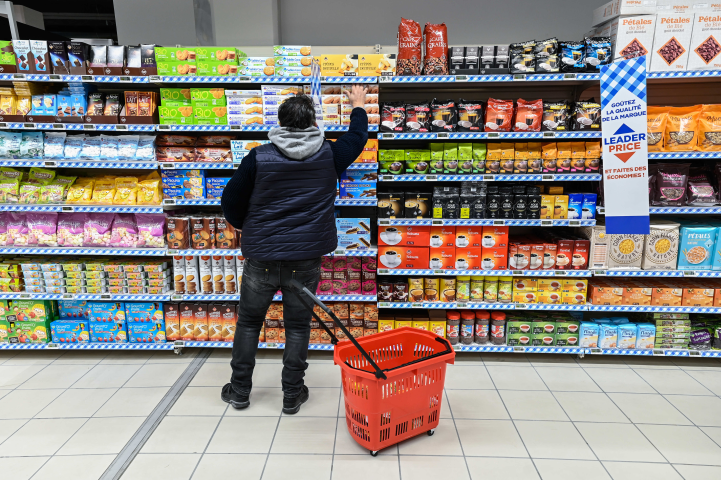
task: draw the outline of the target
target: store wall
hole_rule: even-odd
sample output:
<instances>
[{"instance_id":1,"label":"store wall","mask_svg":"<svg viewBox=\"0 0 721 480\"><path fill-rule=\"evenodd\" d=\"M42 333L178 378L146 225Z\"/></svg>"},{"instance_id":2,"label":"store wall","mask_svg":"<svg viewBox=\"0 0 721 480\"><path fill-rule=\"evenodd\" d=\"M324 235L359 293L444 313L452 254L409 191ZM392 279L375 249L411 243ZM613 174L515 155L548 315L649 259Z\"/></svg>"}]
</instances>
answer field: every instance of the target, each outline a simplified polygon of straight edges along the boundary
<instances>
[{"instance_id":1,"label":"store wall","mask_svg":"<svg viewBox=\"0 0 721 480\"><path fill-rule=\"evenodd\" d=\"M277 44L280 40L278 36L279 27L278 22L279 15L278 8L278 0L211 0L217 45L242 46L264 46Z\"/></svg>"},{"instance_id":2,"label":"store wall","mask_svg":"<svg viewBox=\"0 0 721 480\"><path fill-rule=\"evenodd\" d=\"M119 44L126 44L153 43L161 45L174 45L179 44L196 45L196 37L193 0L114 0L114 6Z\"/></svg>"}]
</instances>

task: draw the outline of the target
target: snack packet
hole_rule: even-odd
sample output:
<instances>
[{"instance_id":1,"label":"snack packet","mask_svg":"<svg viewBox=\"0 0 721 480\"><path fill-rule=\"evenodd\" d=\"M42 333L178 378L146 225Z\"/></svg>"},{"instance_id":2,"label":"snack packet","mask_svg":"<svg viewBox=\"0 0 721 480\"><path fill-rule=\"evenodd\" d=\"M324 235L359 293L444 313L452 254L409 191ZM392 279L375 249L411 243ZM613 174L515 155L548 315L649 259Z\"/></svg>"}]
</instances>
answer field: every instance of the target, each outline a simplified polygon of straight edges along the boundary
<instances>
[{"instance_id":1,"label":"snack packet","mask_svg":"<svg viewBox=\"0 0 721 480\"><path fill-rule=\"evenodd\" d=\"M139 161L155 161L155 136L149 135L140 135L137 150L136 149L135 159Z\"/></svg>"},{"instance_id":2,"label":"snack packet","mask_svg":"<svg viewBox=\"0 0 721 480\"><path fill-rule=\"evenodd\" d=\"M83 238L83 246L106 247L110 246L110 242L112 231L112 224L116 214L110 213L98 213L94 212L88 214L84 225Z\"/></svg>"},{"instance_id":3,"label":"snack packet","mask_svg":"<svg viewBox=\"0 0 721 480\"><path fill-rule=\"evenodd\" d=\"M0 177L0 203L4 203L13 204L19 203L20 178L13 179L5 177Z\"/></svg>"},{"instance_id":4,"label":"snack packet","mask_svg":"<svg viewBox=\"0 0 721 480\"><path fill-rule=\"evenodd\" d=\"M701 151L721 151L721 105L703 105L701 113L698 122L698 134L696 150Z\"/></svg>"},{"instance_id":5,"label":"snack packet","mask_svg":"<svg viewBox=\"0 0 721 480\"><path fill-rule=\"evenodd\" d=\"M58 216L57 237L58 245L68 247L78 247L83 246L84 234L84 227L88 214L86 213L60 213Z\"/></svg>"},{"instance_id":6,"label":"snack packet","mask_svg":"<svg viewBox=\"0 0 721 480\"><path fill-rule=\"evenodd\" d=\"M664 152L664 135L667 123L670 107L654 106L647 106L647 134L648 152Z\"/></svg>"},{"instance_id":7,"label":"snack packet","mask_svg":"<svg viewBox=\"0 0 721 480\"><path fill-rule=\"evenodd\" d=\"M90 204L91 202L95 181L89 178L78 178L75 183L68 188L66 203Z\"/></svg>"},{"instance_id":8,"label":"snack packet","mask_svg":"<svg viewBox=\"0 0 721 480\"><path fill-rule=\"evenodd\" d=\"M58 246L57 232L58 214L50 212L28 212L26 216L26 221L29 232L29 245L44 246Z\"/></svg>"},{"instance_id":9,"label":"snack packet","mask_svg":"<svg viewBox=\"0 0 721 480\"><path fill-rule=\"evenodd\" d=\"M137 247L150 248L163 248L165 245L165 232L166 214L136 214L135 216L139 235Z\"/></svg>"},{"instance_id":10,"label":"snack packet","mask_svg":"<svg viewBox=\"0 0 721 480\"><path fill-rule=\"evenodd\" d=\"M23 212L8 212L7 230L8 240L8 246L11 241L13 246L28 246L29 232L26 222L26 214Z\"/></svg>"},{"instance_id":11,"label":"snack packet","mask_svg":"<svg viewBox=\"0 0 721 480\"><path fill-rule=\"evenodd\" d=\"M60 159L64 158L64 145L67 134L64 132L44 132L44 151L43 155L45 159Z\"/></svg>"},{"instance_id":12,"label":"snack packet","mask_svg":"<svg viewBox=\"0 0 721 480\"><path fill-rule=\"evenodd\" d=\"M72 135L66 137L64 147L63 155L65 160L75 160L80 158L80 153L81 153L85 137L85 135Z\"/></svg>"},{"instance_id":13,"label":"snack packet","mask_svg":"<svg viewBox=\"0 0 721 480\"><path fill-rule=\"evenodd\" d=\"M100 136L101 144L101 149L100 158L111 161L117 161L119 156L118 151L118 147L119 141L117 136L102 135Z\"/></svg>"},{"instance_id":14,"label":"snack packet","mask_svg":"<svg viewBox=\"0 0 721 480\"><path fill-rule=\"evenodd\" d=\"M44 185L49 183L53 181L55 177L56 173L54 170L52 170L36 167L30 169L28 176L28 183L40 185Z\"/></svg>"},{"instance_id":15,"label":"snack packet","mask_svg":"<svg viewBox=\"0 0 721 480\"><path fill-rule=\"evenodd\" d=\"M135 177L116 177L115 182L116 192L113 199L113 204L118 205L134 205L137 203L138 183L138 179Z\"/></svg>"},{"instance_id":16,"label":"snack packet","mask_svg":"<svg viewBox=\"0 0 721 480\"><path fill-rule=\"evenodd\" d=\"M65 193L67 190L67 186L59 183L54 182L49 184L40 186L40 191L38 203L45 204L51 204L62 203L65 199Z\"/></svg>"},{"instance_id":17,"label":"snack packet","mask_svg":"<svg viewBox=\"0 0 721 480\"><path fill-rule=\"evenodd\" d=\"M22 133L16 132L0 132L0 157L5 158L16 159L20 158L20 146L22 139Z\"/></svg>"},{"instance_id":18,"label":"snack packet","mask_svg":"<svg viewBox=\"0 0 721 480\"><path fill-rule=\"evenodd\" d=\"M93 191L90 203L97 204L112 205L116 190L114 180L105 178L101 178L96 181Z\"/></svg>"},{"instance_id":19,"label":"snack packet","mask_svg":"<svg viewBox=\"0 0 721 480\"><path fill-rule=\"evenodd\" d=\"M99 136L91 137L83 137L83 143L79 158L87 160L95 161L100 160L101 156L101 139Z\"/></svg>"},{"instance_id":20,"label":"snack packet","mask_svg":"<svg viewBox=\"0 0 721 480\"><path fill-rule=\"evenodd\" d=\"M139 135L123 135L118 137L118 160L134 160L136 155L137 150L139 141Z\"/></svg>"},{"instance_id":21,"label":"snack packet","mask_svg":"<svg viewBox=\"0 0 721 480\"><path fill-rule=\"evenodd\" d=\"M153 171L145 177L138 180L141 180L138 185L137 205L161 205L161 192L160 188L161 178L157 171Z\"/></svg>"},{"instance_id":22,"label":"snack packet","mask_svg":"<svg viewBox=\"0 0 721 480\"><path fill-rule=\"evenodd\" d=\"M23 132L22 134L20 146L20 153L19 158L26 159L41 159L43 156L43 136L42 132Z\"/></svg>"},{"instance_id":23,"label":"snack packet","mask_svg":"<svg viewBox=\"0 0 721 480\"><path fill-rule=\"evenodd\" d=\"M8 222L8 212L0 212L0 246L8 246L8 236L7 232Z\"/></svg>"},{"instance_id":24,"label":"snack packet","mask_svg":"<svg viewBox=\"0 0 721 480\"><path fill-rule=\"evenodd\" d=\"M111 232L110 246L122 248L135 248L138 243L138 228L133 214L127 214L119 213L115 215Z\"/></svg>"},{"instance_id":25,"label":"snack packet","mask_svg":"<svg viewBox=\"0 0 721 480\"><path fill-rule=\"evenodd\" d=\"M41 185L32 183L21 183L20 187L19 196L19 204L38 204L40 197L40 189Z\"/></svg>"},{"instance_id":26,"label":"snack packet","mask_svg":"<svg viewBox=\"0 0 721 480\"><path fill-rule=\"evenodd\" d=\"M696 147L698 134L698 121L702 111L702 105L685 107L670 107L665 132L665 151L691 151Z\"/></svg>"}]
</instances>

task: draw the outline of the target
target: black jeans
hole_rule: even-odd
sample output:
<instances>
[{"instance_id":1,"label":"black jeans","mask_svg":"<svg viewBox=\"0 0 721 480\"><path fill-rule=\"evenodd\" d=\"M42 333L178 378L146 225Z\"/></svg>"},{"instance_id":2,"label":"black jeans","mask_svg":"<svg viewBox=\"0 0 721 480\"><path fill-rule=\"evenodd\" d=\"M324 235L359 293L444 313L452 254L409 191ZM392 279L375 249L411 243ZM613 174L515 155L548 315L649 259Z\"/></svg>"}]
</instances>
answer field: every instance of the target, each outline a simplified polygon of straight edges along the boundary
<instances>
[{"instance_id":1,"label":"black jeans","mask_svg":"<svg viewBox=\"0 0 721 480\"><path fill-rule=\"evenodd\" d=\"M249 394L252 388L252 377L259 340L259 335L268 309L276 292L281 289L283 296L283 313L286 341L283 355L282 386L285 395L291 397L299 395L303 384L304 373L308 366L306 362L310 335L310 323L312 315L291 292L290 279L296 279L314 293L320 280L321 257L316 259L297 261L257 261L250 259L245 260L241 286L240 306L234 340L231 364L232 370L231 385L238 394ZM304 300L312 305L310 298L303 294Z\"/></svg>"}]
</instances>

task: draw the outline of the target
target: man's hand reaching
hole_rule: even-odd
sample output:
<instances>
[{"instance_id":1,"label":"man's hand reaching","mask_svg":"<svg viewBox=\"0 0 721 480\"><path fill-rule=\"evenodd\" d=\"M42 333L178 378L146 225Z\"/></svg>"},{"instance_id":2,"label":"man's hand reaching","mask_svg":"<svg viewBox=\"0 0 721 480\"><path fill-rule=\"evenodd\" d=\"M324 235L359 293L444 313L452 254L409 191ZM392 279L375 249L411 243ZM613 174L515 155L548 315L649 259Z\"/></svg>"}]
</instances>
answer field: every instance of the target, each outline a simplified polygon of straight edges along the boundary
<instances>
[{"instance_id":1,"label":"man's hand reaching","mask_svg":"<svg viewBox=\"0 0 721 480\"><path fill-rule=\"evenodd\" d=\"M350 91L344 89L344 93L348 96L350 102L353 108L359 107L364 108L367 91L367 87L355 84L353 84Z\"/></svg>"}]
</instances>

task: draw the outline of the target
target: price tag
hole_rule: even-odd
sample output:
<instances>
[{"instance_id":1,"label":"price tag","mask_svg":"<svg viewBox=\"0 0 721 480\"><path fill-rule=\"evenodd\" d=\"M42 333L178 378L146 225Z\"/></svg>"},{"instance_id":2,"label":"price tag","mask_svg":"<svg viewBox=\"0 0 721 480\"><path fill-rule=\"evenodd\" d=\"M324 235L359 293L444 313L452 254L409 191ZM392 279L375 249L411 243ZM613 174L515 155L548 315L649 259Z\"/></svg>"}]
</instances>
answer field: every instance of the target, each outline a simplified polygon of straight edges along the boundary
<instances>
[{"instance_id":1,"label":"price tag","mask_svg":"<svg viewBox=\"0 0 721 480\"><path fill-rule=\"evenodd\" d=\"M72 206L62 206L61 209L62 212L74 212L74 207Z\"/></svg>"},{"instance_id":2,"label":"price tag","mask_svg":"<svg viewBox=\"0 0 721 480\"><path fill-rule=\"evenodd\" d=\"M89 124L84 124L83 127L84 130L95 130L95 125Z\"/></svg>"},{"instance_id":3,"label":"price tag","mask_svg":"<svg viewBox=\"0 0 721 480\"><path fill-rule=\"evenodd\" d=\"M514 74L513 77L513 81L526 81L526 75L524 74Z\"/></svg>"},{"instance_id":4,"label":"price tag","mask_svg":"<svg viewBox=\"0 0 721 480\"><path fill-rule=\"evenodd\" d=\"M339 249L334 251L334 255L345 255L346 251L343 249Z\"/></svg>"},{"instance_id":5,"label":"price tag","mask_svg":"<svg viewBox=\"0 0 721 480\"><path fill-rule=\"evenodd\" d=\"M389 302L379 302L379 307L390 307L391 305L391 303Z\"/></svg>"},{"instance_id":6,"label":"price tag","mask_svg":"<svg viewBox=\"0 0 721 480\"><path fill-rule=\"evenodd\" d=\"M31 294L30 294L24 293L26 294L21 294L20 297L22 299L29 299L31 298Z\"/></svg>"},{"instance_id":7,"label":"price tag","mask_svg":"<svg viewBox=\"0 0 721 480\"><path fill-rule=\"evenodd\" d=\"M395 176L393 175L381 175L381 181L395 181Z\"/></svg>"},{"instance_id":8,"label":"price tag","mask_svg":"<svg viewBox=\"0 0 721 480\"><path fill-rule=\"evenodd\" d=\"M379 84L380 83L388 83L392 82L392 77L386 76L380 76L382 77L378 77Z\"/></svg>"},{"instance_id":9,"label":"price tag","mask_svg":"<svg viewBox=\"0 0 721 480\"><path fill-rule=\"evenodd\" d=\"M241 126L237 125L231 125L230 128L231 131L236 130L242 130Z\"/></svg>"},{"instance_id":10,"label":"price tag","mask_svg":"<svg viewBox=\"0 0 721 480\"><path fill-rule=\"evenodd\" d=\"M52 123L52 128L56 130L64 130L66 125L58 123L54 123L53 125Z\"/></svg>"},{"instance_id":11,"label":"price tag","mask_svg":"<svg viewBox=\"0 0 721 480\"><path fill-rule=\"evenodd\" d=\"M435 226L441 226L445 223L443 223L443 219L432 219L431 224Z\"/></svg>"},{"instance_id":12,"label":"price tag","mask_svg":"<svg viewBox=\"0 0 721 480\"><path fill-rule=\"evenodd\" d=\"M465 302L458 302L456 306L458 308L464 308L462 309L468 308L468 304Z\"/></svg>"},{"instance_id":13,"label":"price tag","mask_svg":"<svg viewBox=\"0 0 721 480\"><path fill-rule=\"evenodd\" d=\"M597 207L597 213L602 215L605 214L605 208L603 207Z\"/></svg>"},{"instance_id":14,"label":"price tag","mask_svg":"<svg viewBox=\"0 0 721 480\"><path fill-rule=\"evenodd\" d=\"M695 271L685 271L684 269L683 274L683 276L686 277L693 277L697 276L697 272Z\"/></svg>"},{"instance_id":15,"label":"price tag","mask_svg":"<svg viewBox=\"0 0 721 480\"><path fill-rule=\"evenodd\" d=\"M128 130L128 126L126 125L116 125L115 128L116 131L126 131Z\"/></svg>"},{"instance_id":16,"label":"price tag","mask_svg":"<svg viewBox=\"0 0 721 480\"><path fill-rule=\"evenodd\" d=\"M490 132L488 133L487 134L487 138L492 139L496 139L500 138L500 137L499 133L495 132Z\"/></svg>"},{"instance_id":17,"label":"price tag","mask_svg":"<svg viewBox=\"0 0 721 480\"><path fill-rule=\"evenodd\" d=\"M599 348L591 348L590 351L591 354L602 354L602 350Z\"/></svg>"},{"instance_id":18,"label":"price tag","mask_svg":"<svg viewBox=\"0 0 721 480\"><path fill-rule=\"evenodd\" d=\"M171 256L175 256L179 255L179 250L175 249L168 249L167 252L167 254Z\"/></svg>"},{"instance_id":19,"label":"price tag","mask_svg":"<svg viewBox=\"0 0 721 480\"><path fill-rule=\"evenodd\" d=\"M390 225L391 224L390 219L379 219L378 221L379 225L384 226Z\"/></svg>"},{"instance_id":20,"label":"price tag","mask_svg":"<svg viewBox=\"0 0 721 480\"><path fill-rule=\"evenodd\" d=\"M525 353L525 347L519 346L514 346L513 348L513 352L516 353Z\"/></svg>"},{"instance_id":21,"label":"price tag","mask_svg":"<svg viewBox=\"0 0 721 480\"><path fill-rule=\"evenodd\" d=\"M557 276L566 276L568 272L560 270L556 270L555 272L554 270L554 275Z\"/></svg>"},{"instance_id":22,"label":"price tag","mask_svg":"<svg viewBox=\"0 0 721 480\"><path fill-rule=\"evenodd\" d=\"M577 78L575 73L565 73L563 77L564 80L576 80Z\"/></svg>"},{"instance_id":23,"label":"price tag","mask_svg":"<svg viewBox=\"0 0 721 480\"><path fill-rule=\"evenodd\" d=\"M26 129L34 129L36 128L36 124L32 123L25 123L24 125L23 123L23 128Z\"/></svg>"},{"instance_id":24,"label":"price tag","mask_svg":"<svg viewBox=\"0 0 721 480\"><path fill-rule=\"evenodd\" d=\"M455 77L455 81L458 82L464 82L468 81L468 77L465 75L458 75Z\"/></svg>"},{"instance_id":25,"label":"price tag","mask_svg":"<svg viewBox=\"0 0 721 480\"><path fill-rule=\"evenodd\" d=\"M185 341L181 340L175 340L173 344L175 348L180 347L185 347Z\"/></svg>"},{"instance_id":26,"label":"price tag","mask_svg":"<svg viewBox=\"0 0 721 480\"><path fill-rule=\"evenodd\" d=\"M172 302L173 301L182 301L183 299L183 295L179 294L174 294L170 296Z\"/></svg>"},{"instance_id":27,"label":"price tag","mask_svg":"<svg viewBox=\"0 0 721 480\"><path fill-rule=\"evenodd\" d=\"M662 349L653 349L653 355L656 356L664 356L665 354L664 350Z\"/></svg>"},{"instance_id":28,"label":"price tag","mask_svg":"<svg viewBox=\"0 0 721 480\"><path fill-rule=\"evenodd\" d=\"M555 138L555 132L543 132L542 138Z\"/></svg>"},{"instance_id":29,"label":"price tag","mask_svg":"<svg viewBox=\"0 0 721 480\"><path fill-rule=\"evenodd\" d=\"M688 352L689 356L700 356L700 353L702 352L695 350L689 350Z\"/></svg>"},{"instance_id":30,"label":"price tag","mask_svg":"<svg viewBox=\"0 0 721 480\"><path fill-rule=\"evenodd\" d=\"M58 349L59 347L60 346L56 343L49 343L46 345L46 349Z\"/></svg>"},{"instance_id":31,"label":"price tag","mask_svg":"<svg viewBox=\"0 0 721 480\"><path fill-rule=\"evenodd\" d=\"M551 220L541 220L541 226L544 227L549 227L553 226L553 221Z\"/></svg>"},{"instance_id":32,"label":"price tag","mask_svg":"<svg viewBox=\"0 0 721 480\"><path fill-rule=\"evenodd\" d=\"M5 123L0 123L0 128L7 128L7 124Z\"/></svg>"},{"instance_id":33,"label":"price tag","mask_svg":"<svg viewBox=\"0 0 721 480\"><path fill-rule=\"evenodd\" d=\"M273 348L273 349L277 348L278 343L266 343L266 348Z\"/></svg>"},{"instance_id":34,"label":"price tag","mask_svg":"<svg viewBox=\"0 0 721 480\"><path fill-rule=\"evenodd\" d=\"M505 220L493 220L493 225L496 226L504 226L505 224Z\"/></svg>"},{"instance_id":35,"label":"price tag","mask_svg":"<svg viewBox=\"0 0 721 480\"><path fill-rule=\"evenodd\" d=\"M113 297L109 294L101 294L100 296L101 300L111 300L112 298Z\"/></svg>"},{"instance_id":36,"label":"price tag","mask_svg":"<svg viewBox=\"0 0 721 480\"><path fill-rule=\"evenodd\" d=\"M606 276L607 274L608 273L604 270L595 270L594 272L593 270L593 275L596 276Z\"/></svg>"},{"instance_id":37,"label":"price tag","mask_svg":"<svg viewBox=\"0 0 721 480\"><path fill-rule=\"evenodd\" d=\"M581 225L581 221L579 220L568 220L568 226L573 227L580 227Z\"/></svg>"},{"instance_id":38,"label":"price tag","mask_svg":"<svg viewBox=\"0 0 721 480\"><path fill-rule=\"evenodd\" d=\"M239 83L248 83L251 81L251 77L245 76L241 76L236 78Z\"/></svg>"},{"instance_id":39,"label":"price tag","mask_svg":"<svg viewBox=\"0 0 721 480\"><path fill-rule=\"evenodd\" d=\"M49 81L62 81L62 77L59 75L49 75Z\"/></svg>"},{"instance_id":40,"label":"price tag","mask_svg":"<svg viewBox=\"0 0 721 480\"><path fill-rule=\"evenodd\" d=\"M26 78L25 74L13 74L12 78L15 80L25 80Z\"/></svg>"},{"instance_id":41,"label":"price tag","mask_svg":"<svg viewBox=\"0 0 721 480\"><path fill-rule=\"evenodd\" d=\"M160 168L163 169L174 169L176 168L174 163L160 163Z\"/></svg>"},{"instance_id":42,"label":"price tag","mask_svg":"<svg viewBox=\"0 0 721 480\"><path fill-rule=\"evenodd\" d=\"M426 181L436 181L438 180L438 176L436 175L426 175L425 178Z\"/></svg>"},{"instance_id":43,"label":"price tag","mask_svg":"<svg viewBox=\"0 0 721 480\"><path fill-rule=\"evenodd\" d=\"M92 82L94 81L94 77L90 75L85 75L81 76L81 81L86 82Z\"/></svg>"},{"instance_id":44,"label":"price tag","mask_svg":"<svg viewBox=\"0 0 721 480\"><path fill-rule=\"evenodd\" d=\"M389 270L387 269L378 269L378 274L387 274L385 275L389 274Z\"/></svg>"},{"instance_id":45,"label":"price tag","mask_svg":"<svg viewBox=\"0 0 721 480\"><path fill-rule=\"evenodd\" d=\"M495 175L483 175L483 181L495 181Z\"/></svg>"},{"instance_id":46,"label":"price tag","mask_svg":"<svg viewBox=\"0 0 721 480\"><path fill-rule=\"evenodd\" d=\"M528 308L529 307L525 304L516 304L514 308L514 309L519 310L527 310Z\"/></svg>"},{"instance_id":47,"label":"price tag","mask_svg":"<svg viewBox=\"0 0 721 480\"><path fill-rule=\"evenodd\" d=\"M173 199L164 199L163 202L164 205L175 205L176 203L177 202Z\"/></svg>"},{"instance_id":48,"label":"price tag","mask_svg":"<svg viewBox=\"0 0 721 480\"><path fill-rule=\"evenodd\" d=\"M63 294L62 297L65 300L70 300L74 299L74 295L72 294Z\"/></svg>"},{"instance_id":49,"label":"price tag","mask_svg":"<svg viewBox=\"0 0 721 480\"><path fill-rule=\"evenodd\" d=\"M460 351L462 350L462 346L460 345L453 345L453 349L456 351Z\"/></svg>"},{"instance_id":50,"label":"price tag","mask_svg":"<svg viewBox=\"0 0 721 480\"><path fill-rule=\"evenodd\" d=\"M171 126L169 125L158 125L157 127L159 131L167 131L171 130Z\"/></svg>"},{"instance_id":51,"label":"price tag","mask_svg":"<svg viewBox=\"0 0 721 480\"><path fill-rule=\"evenodd\" d=\"M511 275L524 275L524 272L522 271L512 271Z\"/></svg>"},{"instance_id":52,"label":"price tag","mask_svg":"<svg viewBox=\"0 0 721 480\"><path fill-rule=\"evenodd\" d=\"M131 77L127 76L121 76L120 78L119 76L119 81L122 82L132 82L132 81Z\"/></svg>"},{"instance_id":53,"label":"price tag","mask_svg":"<svg viewBox=\"0 0 721 480\"><path fill-rule=\"evenodd\" d=\"M445 271L443 270L433 270L433 274L438 275L444 275L445 273Z\"/></svg>"},{"instance_id":54,"label":"price tag","mask_svg":"<svg viewBox=\"0 0 721 480\"><path fill-rule=\"evenodd\" d=\"M57 166L57 163L53 161L45 161L44 164L45 167L53 168Z\"/></svg>"},{"instance_id":55,"label":"price tag","mask_svg":"<svg viewBox=\"0 0 721 480\"><path fill-rule=\"evenodd\" d=\"M449 134L444 132L445 133L437 133L436 136L437 139L447 139L449 138Z\"/></svg>"},{"instance_id":56,"label":"price tag","mask_svg":"<svg viewBox=\"0 0 721 480\"><path fill-rule=\"evenodd\" d=\"M149 76L149 82L160 82L162 81L160 76Z\"/></svg>"},{"instance_id":57,"label":"price tag","mask_svg":"<svg viewBox=\"0 0 721 480\"><path fill-rule=\"evenodd\" d=\"M541 181L555 181L555 176L553 175L542 175Z\"/></svg>"},{"instance_id":58,"label":"price tag","mask_svg":"<svg viewBox=\"0 0 721 480\"><path fill-rule=\"evenodd\" d=\"M416 302L412 302L414 303L411 303L411 308L423 308L423 303Z\"/></svg>"},{"instance_id":59,"label":"price tag","mask_svg":"<svg viewBox=\"0 0 721 480\"><path fill-rule=\"evenodd\" d=\"M392 140L395 138L395 134L391 133L380 133L379 136L381 140Z\"/></svg>"}]
</instances>

